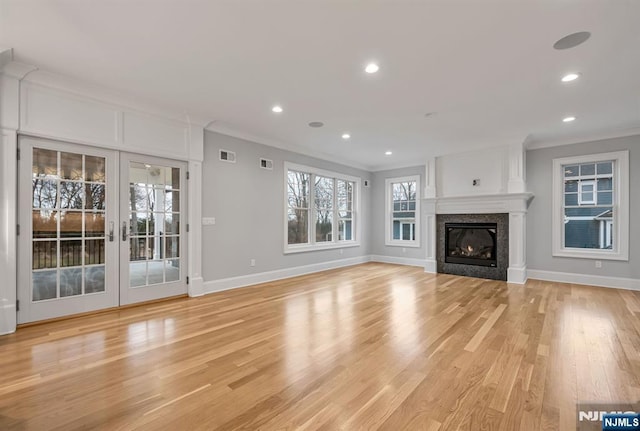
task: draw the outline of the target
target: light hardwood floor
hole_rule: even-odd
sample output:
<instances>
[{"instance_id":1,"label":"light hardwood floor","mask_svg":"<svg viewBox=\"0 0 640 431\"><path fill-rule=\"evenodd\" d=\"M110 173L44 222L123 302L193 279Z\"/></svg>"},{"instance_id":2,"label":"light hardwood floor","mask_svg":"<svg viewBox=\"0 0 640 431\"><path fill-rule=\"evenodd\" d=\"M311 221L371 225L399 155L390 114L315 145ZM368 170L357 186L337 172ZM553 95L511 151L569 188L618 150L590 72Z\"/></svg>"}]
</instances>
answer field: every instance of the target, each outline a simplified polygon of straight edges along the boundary
<instances>
[{"instance_id":1,"label":"light hardwood floor","mask_svg":"<svg viewBox=\"0 0 640 431\"><path fill-rule=\"evenodd\" d=\"M421 268L371 263L191 299L187 298L18 329L16 334L0 337L0 430L150 429L169 430L257 429L272 430L329 429L441 430L575 430L576 401L633 402L640 400L640 292L533 281L523 286L457 276L425 274Z\"/></svg>"}]
</instances>

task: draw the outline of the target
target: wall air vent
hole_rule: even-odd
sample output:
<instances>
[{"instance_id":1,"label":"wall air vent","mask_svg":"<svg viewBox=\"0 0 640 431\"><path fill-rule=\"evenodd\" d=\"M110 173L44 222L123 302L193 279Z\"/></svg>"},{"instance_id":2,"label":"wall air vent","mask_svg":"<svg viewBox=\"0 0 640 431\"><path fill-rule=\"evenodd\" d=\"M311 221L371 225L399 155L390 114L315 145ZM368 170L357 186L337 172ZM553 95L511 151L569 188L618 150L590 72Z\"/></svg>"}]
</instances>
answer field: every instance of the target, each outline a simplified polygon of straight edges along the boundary
<instances>
[{"instance_id":1,"label":"wall air vent","mask_svg":"<svg viewBox=\"0 0 640 431\"><path fill-rule=\"evenodd\" d=\"M219 154L219 160L227 162L234 163L236 162L236 153L231 151L220 149Z\"/></svg>"},{"instance_id":2,"label":"wall air vent","mask_svg":"<svg viewBox=\"0 0 640 431\"><path fill-rule=\"evenodd\" d=\"M261 168L269 170L273 170L273 161L268 159L262 158L260 158L259 163L260 168Z\"/></svg>"}]
</instances>

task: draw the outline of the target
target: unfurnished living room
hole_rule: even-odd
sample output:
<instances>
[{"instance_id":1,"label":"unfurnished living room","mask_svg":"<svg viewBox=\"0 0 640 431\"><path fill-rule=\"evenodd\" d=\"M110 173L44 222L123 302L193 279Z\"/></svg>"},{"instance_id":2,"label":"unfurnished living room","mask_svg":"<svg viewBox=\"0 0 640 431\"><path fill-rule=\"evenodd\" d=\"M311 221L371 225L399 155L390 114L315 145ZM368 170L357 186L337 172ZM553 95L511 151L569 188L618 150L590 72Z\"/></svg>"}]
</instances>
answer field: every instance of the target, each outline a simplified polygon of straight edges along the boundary
<instances>
[{"instance_id":1,"label":"unfurnished living room","mask_svg":"<svg viewBox=\"0 0 640 431\"><path fill-rule=\"evenodd\" d=\"M505 430L640 430L640 1L634 0L351 0L109 0L0 0L0 430Z\"/></svg>"}]
</instances>

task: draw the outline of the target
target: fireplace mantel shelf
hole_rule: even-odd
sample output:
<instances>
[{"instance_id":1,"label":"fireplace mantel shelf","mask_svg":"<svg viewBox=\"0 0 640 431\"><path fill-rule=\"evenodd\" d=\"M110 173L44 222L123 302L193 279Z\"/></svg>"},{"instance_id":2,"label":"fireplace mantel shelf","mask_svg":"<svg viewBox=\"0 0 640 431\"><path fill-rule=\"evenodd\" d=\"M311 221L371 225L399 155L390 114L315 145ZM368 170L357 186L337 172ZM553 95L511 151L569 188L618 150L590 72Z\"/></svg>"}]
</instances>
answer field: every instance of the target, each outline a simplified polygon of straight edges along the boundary
<instances>
[{"instance_id":1,"label":"fireplace mantel shelf","mask_svg":"<svg viewBox=\"0 0 640 431\"><path fill-rule=\"evenodd\" d=\"M422 200L426 212L441 214L466 214L526 212L529 205L534 196L533 193L513 193L482 195L441 197L433 198L427 198Z\"/></svg>"}]
</instances>

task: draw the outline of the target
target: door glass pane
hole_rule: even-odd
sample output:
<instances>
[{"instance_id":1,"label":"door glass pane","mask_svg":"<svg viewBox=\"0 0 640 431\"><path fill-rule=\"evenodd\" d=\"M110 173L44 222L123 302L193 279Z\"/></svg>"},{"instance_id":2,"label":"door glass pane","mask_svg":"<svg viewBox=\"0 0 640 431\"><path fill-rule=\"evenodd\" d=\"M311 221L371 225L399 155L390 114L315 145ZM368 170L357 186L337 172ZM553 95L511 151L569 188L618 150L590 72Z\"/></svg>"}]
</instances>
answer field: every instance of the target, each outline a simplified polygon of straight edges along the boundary
<instances>
[{"instance_id":1,"label":"door glass pane","mask_svg":"<svg viewBox=\"0 0 640 431\"><path fill-rule=\"evenodd\" d=\"M171 259L166 261L165 271L166 273L166 282L171 282L180 280L180 263L179 259Z\"/></svg>"},{"instance_id":2,"label":"door glass pane","mask_svg":"<svg viewBox=\"0 0 640 431\"><path fill-rule=\"evenodd\" d=\"M62 181L60 184L60 208L71 209L83 209L83 194L84 196L83 184L78 182L74 182Z\"/></svg>"},{"instance_id":3,"label":"door glass pane","mask_svg":"<svg viewBox=\"0 0 640 431\"><path fill-rule=\"evenodd\" d=\"M105 213L93 213L85 212L84 215L85 237L105 237Z\"/></svg>"},{"instance_id":4,"label":"door glass pane","mask_svg":"<svg viewBox=\"0 0 640 431\"><path fill-rule=\"evenodd\" d=\"M87 181L105 183L105 176L106 161L104 157L85 156L85 180Z\"/></svg>"},{"instance_id":5,"label":"door glass pane","mask_svg":"<svg viewBox=\"0 0 640 431\"><path fill-rule=\"evenodd\" d=\"M41 178L35 178L32 180L33 198L33 208L48 209L52 209L56 207L58 193L57 188L58 181Z\"/></svg>"},{"instance_id":6,"label":"door glass pane","mask_svg":"<svg viewBox=\"0 0 640 431\"><path fill-rule=\"evenodd\" d=\"M143 286L147 285L146 274L147 261L141 261L135 262L131 261L129 270L130 280L130 286L133 287Z\"/></svg>"},{"instance_id":7,"label":"door glass pane","mask_svg":"<svg viewBox=\"0 0 640 431\"><path fill-rule=\"evenodd\" d=\"M62 179L75 180L83 180L83 158L82 154L79 154L62 152L60 155L60 175Z\"/></svg>"},{"instance_id":8,"label":"door glass pane","mask_svg":"<svg viewBox=\"0 0 640 431\"><path fill-rule=\"evenodd\" d=\"M57 241L53 241L34 241L32 247L32 269L57 268Z\"/></svg>"},{"instance_id":9,"label":"door glass pane","mask_svg":"<svg viewBox=\"0 0 640 431\"><path fill-rule=\"evenodd\" d=\"M85 186L85 209L90 210L105 210L105 184L100 184L86 183Z\"/></svg>"},{"instance_id":10,"label":"door glass pane","mask_svg":"<svg viewBox=\"0 0 640 431\"><path fill-rule=\"evenodd\" d=\"M33 166L32 170L34 178L39 177L49 177L58 178L58 152L56 151L37 148L33 148Z\"/></svg>"},{"instance_id":11,"label":"door glass pane","mask_svg":"<svg viewBox=\"0 0 640 431\"><path fill-rule=\"evenodd\" d=\"M64 269L60 271L60 297L74 296L82 294L82 267L76 268Z\"/></svg>"},{"instance_id":12,"label":"door glass pane","mask_svg":"<svg viewBox=\"0 0 640 431\"><path fill-rule=\"evenodd\" d=\"M57 270L51 271L43 271L33 272L32 278L33 286L33 300L36 301L49 299L53 299L57 297Z\"/></svg>"},{"instance_id":13,"label":"door glass pane","mask_svg":"<svg viewBox=\"0 0 640 431\"><path fill-rule=\"evenodd\" d=\"M85 294L105 291L105 256L106 222L105 218L106 202L106 161L104 157L89 156L81 153L63 152L33 148L32 199L33 204L32 219L32 301L73 297ZM85 268L84 265L100 265Z\"/></svg>"},{"instance_id":14,"label":"door glass pane","mask_svg":"<svg viewBox=\"0 0 640 431\"><path fill-rule=\"evenodd\" d=\"M129 162L129 185L130 231L133 236L130 240L130 287L137 287L179 281L181 278L179 258L180 254L179 250L180 234L179 226L180 216L180 169L171 167L135 162Z\"/></svg>"},{"instance_id":15,"label":"door glass pane","mask_svg":"<svg viewBox=\"0 0 640 431\"><path fill-rule=\"evenodd\" d=\"M85 286L85 294L103 292L105 291L105 266L101 266L94 266L85 268L85 280L84 278Z\"/></svg>"},{"instance_id":16,"label":"door glass pane","mask_svg":"<svg viewBox=\"0 0 640 431\"><path fill-rule=\"evenodd\" d=\"M148 262L148 284L156 284L163 283L164 279L163 275L164 269L164 260L154 260Z\"/></svg>"},{"instance_id":17,"label":"door glass pane","mask_svg":"<svg viewBox=\"0 0 640 431\"><path fill-rule=\"evenodd\" d=\"M59 236L63 238L76 237L82 237L82 219L83 213L75 211L60 211L60 229Z\"/></svg>"},{"instance_id":18,"label":"door glass pane","mask_svg":"<svg viewBox=\"0 0 640 431\"><path fill-rule=\"evenodd\" d=\"M84 261L85 265L101 264L105 263L105 239L96 239L94 240L86 240L84 250Z\"/></svg>"},{"instance_id":19,"label":"door glass pane","mask_svg":"<svg viewBox=\"0 0 640 431\"><path fill-rule=\"evenodd\" d=\"M56 238L58 234L57 219L58 215L58 211L42 210L34 210L32 213L32 222L33 238Z\"/></svg>"}]
</instances>

